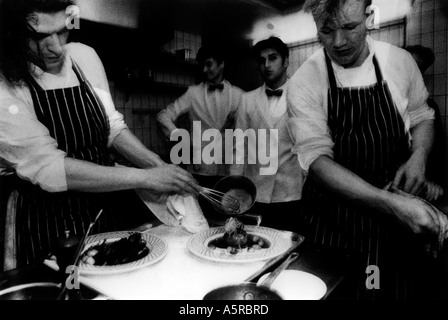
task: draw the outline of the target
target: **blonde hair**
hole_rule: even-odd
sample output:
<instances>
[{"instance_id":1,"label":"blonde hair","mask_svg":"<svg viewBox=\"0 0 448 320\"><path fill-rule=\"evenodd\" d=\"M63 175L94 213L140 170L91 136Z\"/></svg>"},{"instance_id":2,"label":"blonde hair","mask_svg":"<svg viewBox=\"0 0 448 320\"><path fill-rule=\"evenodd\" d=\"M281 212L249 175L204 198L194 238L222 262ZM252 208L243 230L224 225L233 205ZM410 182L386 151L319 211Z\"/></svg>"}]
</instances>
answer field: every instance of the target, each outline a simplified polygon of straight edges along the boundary
<instances>
[{"instance_id":1,"label":"blonde hair","mask_svg":"<svg viewBox=\"0 0 448 320\"><path fill-rule=\"evenodd\" d=\"M303 8L305 12L311 12L315 20L326 20L330 17L333 17L341 7L345 4L347 0L306 0ZM372 0L358 0L365 2L365 8L369 7L372 3Z\"/></svg>"}]
</instances>

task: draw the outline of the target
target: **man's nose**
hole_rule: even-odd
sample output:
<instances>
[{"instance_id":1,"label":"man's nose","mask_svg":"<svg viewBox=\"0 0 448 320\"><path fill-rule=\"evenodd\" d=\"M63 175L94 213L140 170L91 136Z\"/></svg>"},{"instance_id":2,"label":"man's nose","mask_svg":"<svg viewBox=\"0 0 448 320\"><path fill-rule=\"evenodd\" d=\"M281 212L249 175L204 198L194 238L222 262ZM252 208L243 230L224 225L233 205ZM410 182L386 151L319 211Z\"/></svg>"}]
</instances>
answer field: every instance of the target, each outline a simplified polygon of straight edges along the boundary
<instances>
[{"instance_id":1,"label":"man's nose","mask_svg":"<svg viewBox=\"0 0 448 320\"><path fill-rule=\"evenodd\" d=\"M267 70L269 70L271 68L272 64L272 62L268 60L267 60L263 62L262 63L262 69Z\"/></svg>"},{"instance_id":2,"label":"man's nose","mask_svg":"<svg viewBox=\"0 0 448 320\"><path fill-rule=\"evenodd\" d=\"M59 36L56 34L54 34L49 37L47 41L47 50L51 52L58 56L60 56L63 52L63 48L64 44L61 40Z\"/></svg>"},{"instance_id":3,"label":"man's nose","mask_svg":"<svg viewBox=\"0 0 448 320\"><path fill-rule=\"evenodd\" d=\"M333 42L333 47L335 48L339 48L343 47L347 43L344 31L342 30L336 30Z\"/></svg>"}]
</instances>

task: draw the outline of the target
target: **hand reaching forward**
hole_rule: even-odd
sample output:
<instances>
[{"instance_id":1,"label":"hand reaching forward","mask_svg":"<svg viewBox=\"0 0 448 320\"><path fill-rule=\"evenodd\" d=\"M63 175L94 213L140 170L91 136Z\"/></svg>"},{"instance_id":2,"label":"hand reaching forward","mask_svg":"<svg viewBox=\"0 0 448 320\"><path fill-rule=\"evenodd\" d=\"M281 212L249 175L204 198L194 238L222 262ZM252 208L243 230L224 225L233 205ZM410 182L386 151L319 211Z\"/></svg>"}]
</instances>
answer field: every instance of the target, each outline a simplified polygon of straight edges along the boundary
<instances>
[{"instance_id":1,"label":"hand reaching forward","mask_svg":"<svg viewBox=\"0 0 448 320\"><path fill-rule=\"evenodd\" d=\"M424 189L426 180L425 175L426 161L423 152L420 150L412 154L408 161L401 166L397 171L394 179L392 185L392 187L401 189L410 194L415 195L419 194Z\"/></svg>"},{"instance_id":2,"label":"hand reaching forward","mask_svg":"<svg viewBox=\"0 0 448 320\"><path fill-rule=\"evenodd\" d=\"M197 182L190 173L175 165L166 164L155 168L145 169L145 174L142 188L149 189L162 193L192 194L198 196L200 189L200 187Z\"/></svg>"},{"instance_id":3,"label":"hand reaching forward","mask_svg":"<svg viewBox=\"0 0 448 320\"><path fill-rule=\"evenodd\" d=\"M433 254L435 256L437 255L437 251L441 249L445 240L448 239L448 218L445 214L423 199L416 197L397 189L392 188L393 196L393 213L399 220L403 224L415 234L428 235L430 238L435 240L436 244Z\"/></svg>"}]
</instances>

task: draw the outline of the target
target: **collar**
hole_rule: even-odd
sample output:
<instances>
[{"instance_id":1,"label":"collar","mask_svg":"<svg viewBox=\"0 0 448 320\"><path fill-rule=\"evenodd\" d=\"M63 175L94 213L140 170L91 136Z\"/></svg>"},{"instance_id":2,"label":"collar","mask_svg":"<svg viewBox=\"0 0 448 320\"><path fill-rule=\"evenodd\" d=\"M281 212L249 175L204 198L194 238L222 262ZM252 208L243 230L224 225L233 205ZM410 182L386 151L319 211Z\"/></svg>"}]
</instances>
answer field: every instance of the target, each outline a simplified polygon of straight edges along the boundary
<instances>
[{"instance_id":1,"label":"collar","mask_svg":"<svg viewBox=\"0 0 448 320\"><path fill-rule=\"evenodd\" d=\"M275 89L273 89L266 85L266 83L264 83L262 87L262 91L265 92L267 90L273 90L271 91L282 90L284 94L285 90L286 92L288 81L289 81L289 77L286 82L281 86Z\"/></svg>"}]
</instances>

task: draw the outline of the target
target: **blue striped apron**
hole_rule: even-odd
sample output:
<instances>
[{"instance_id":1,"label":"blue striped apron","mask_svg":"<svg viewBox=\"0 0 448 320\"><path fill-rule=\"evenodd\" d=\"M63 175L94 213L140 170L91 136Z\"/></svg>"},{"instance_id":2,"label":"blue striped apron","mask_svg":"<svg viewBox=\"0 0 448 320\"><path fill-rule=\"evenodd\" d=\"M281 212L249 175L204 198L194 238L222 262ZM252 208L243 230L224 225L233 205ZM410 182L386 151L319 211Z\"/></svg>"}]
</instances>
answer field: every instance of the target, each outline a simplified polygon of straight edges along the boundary
<instances>
[{"instance_id":1,"label":"blue striped apron","mask_svg":"<svg viewBox=\"0 0 448 320\"><path fill-rule=\"evenodd\" d=\"M411 297L417 289L412 280L416 277L413 270L417 267L418 253L421 246L408 231L403 229L395 219L348 202L318 186L312 179L308 179L304 189L304 219L303 232L308 240L319 245L340 249L359 258L349 289L349 298L358 299L403 299ZM328 103L328 123L334 144L334 161L345 167L376 187L382 188L393 179L397 170L410 156L409 136L406 132L404 122L395 105L386 82L383 78L375 55L373 61L378 83L365 87L354 87L338 88L330 59L325 52L329 80ZM380 289L367 289L366 284L366 268L370 265L378 266L380 271Z\"/></svg>"},{"instance_id":2,"label":"blue striped apron","mask_svg":"<svg viewBox=\"0 0 448 320\"><path fill-rule=\"evenodd\" d=\"M71 191L55 193L49 193L36 186L17 178L15 184L18 194L15 201L16 210L15 231L15 267L19 267L40 262L53 250L58 238L64 236L65 230L69 230L72 235L82 235L91 221L101 209L105 210L91 233L112 231L128 228L124 219L130 218L135 210L148 210L138 198L134 191L124 191L104 193L87 193ZM51 136L58 142L58 148L66 152L68 157L91 162L103 166L114 166L107 144L110 129L108 119L100 100L76 63L72 61L74 71L79 81L80 86L51 90L43 90L37 82L31 77L27 81L38 120L47 127ZM130 215L122 210L130 211ZM142 206L137 206L139 201Z\"/></svg>"}]
</instances>

